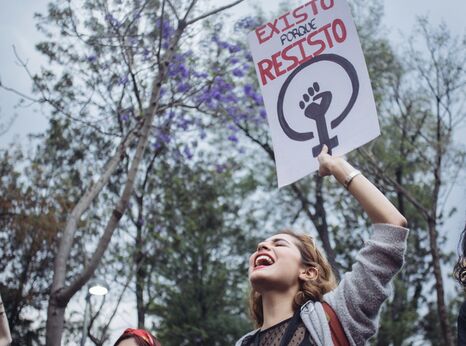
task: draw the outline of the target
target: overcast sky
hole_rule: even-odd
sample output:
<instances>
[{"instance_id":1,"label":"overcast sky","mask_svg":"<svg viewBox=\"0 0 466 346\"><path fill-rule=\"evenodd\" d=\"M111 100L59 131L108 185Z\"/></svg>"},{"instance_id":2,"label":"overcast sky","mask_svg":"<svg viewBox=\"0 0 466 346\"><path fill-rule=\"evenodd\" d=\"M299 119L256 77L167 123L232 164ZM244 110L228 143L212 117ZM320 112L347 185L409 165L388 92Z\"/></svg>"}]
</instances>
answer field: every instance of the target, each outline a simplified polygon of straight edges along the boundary
<instances>
[{"instance_id":1,"label":"overcast sky","mask_svg":"<svg viewBox=\"0 0 466 346\"><path fill-rule=\"evenodd\" d=\"M14 44L20 56L28 61L28 65L33 72L38 71L41 64L44 65L48 62L40 55L36 53L34 46L41 38L34 25L33 12L42 11L46 8L47 0L22 0L14 1L0 0L1 5L0 18L0 49L2 53L0 57L0 75L2 82L26 93L30 92L30 83L22 68L16 63L12 48ZM414 27L416 15L428 15L432 22L437 23L445 21L454 33L466 33L466 24L464 17L466 10L466 0L435 1L431 0L385 0L385 16L383 20L387 28L387 34L395 44L400 41ZM7 146L14 140L24 139L27 133L36 133L44 130L46 122L38 105L27 109L14 110L13 106L17 100L14 96L0 89L0 124L4 122L14 114L18 114L19 116L8 133L0 137L0 148ZM276 9L279 1L269 0L247 0L232 11L239 14L245 14L249 12L252 4L267 4L266 8L272 10ZM290 3L299 3L299 1L290 1ZM220 0L226 3L230 0Z\"/></svg>"},{"instance_id":2,"label":"overcast sky","mask_svg":"<svg viewBox=\"0 0 466 346\"><path fill-rule=\"evenodd\" d=\"M12 46L15 45L20 56L28 61L28 65L33 72L39 71L40 65L46 65L47 61L35 52L34 44L42 39L35 29L33 17L33 12L44 11L47 0L18 0L14 1L0 0L1 5L0 20L0 76L3 83L29 94L31 88L29 79L21 68L16 64ZM466 34L466 0L435 1L431 0L385 0L385 15L383 21L387 29L387 34L394 45L398 45L402 40L412 29L415 23L416 16L427 15L434 24L445 22L454 34ZM0 149L9 146L11 142L26 144L26 133L40 133L45 129L47 122L39 106L33 106L26 109L14 110L13 106L18 99L11 94L0 89L0 124L3 123L15 113L19 115L7 134L0 136ZM459 213L447 223L447 227L451 230L449 236L449 248L454 249L461 229L464 224L466 209L463 196L466 196L466 186L463 181L459 181L450 198L450 205L457 205L460 209ZM277 8L278 1L270 0L249 0L232 10L239 15L245 14L250 11L252 4L267 4L268 9L273 10ZM113 326L118 330L133 323L134 313L130 307L125 314L121 314L120 325ZM292 3L301 3L296 1L290 1L290 9ZM221 0L222 3L230 0Z\"/></svg>"}]
</instances>

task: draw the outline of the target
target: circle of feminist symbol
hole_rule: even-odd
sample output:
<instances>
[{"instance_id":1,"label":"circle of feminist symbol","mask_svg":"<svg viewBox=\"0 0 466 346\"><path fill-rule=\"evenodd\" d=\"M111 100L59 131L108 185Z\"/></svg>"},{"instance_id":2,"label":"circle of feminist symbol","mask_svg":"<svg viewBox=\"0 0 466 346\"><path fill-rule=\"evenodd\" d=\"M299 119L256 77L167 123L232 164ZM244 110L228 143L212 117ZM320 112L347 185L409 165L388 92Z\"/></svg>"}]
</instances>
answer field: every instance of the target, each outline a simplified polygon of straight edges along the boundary
<instances>
[{"instance_id":1,"label":"circle of feminist symbol","mask_svg":"<svg viewBox=\"0 0 466 346\"><path fill-rule=\"evenodd\" d=\"M314 138L314 132L299 132L292 129L289 125L285 118L283 107L284 98L291 81L304 69L313 64L323 61L329 61L340 65L348 75L350 79L352 87L352 93L348 103L340 115L330 122L331 129L338 127L351 110L355 103L359 92L359 82L357 73L354 67L348 60L341 56L334 54L323 54L307 61L294 70L287 78L281 88L278 99L277 108L278 119L281 127L287 136L291 139L297 141L306 141ZM313 156L316 158L321 151L324 144L329 148L329 154L339 144L337 136L330 138L328 133L327 122L325 116L330 106L332 99L332 94L329 90L320 92L320 85L316 82L310 87L309 87L299 103L300 109L304 111L304 116L316 122L317 132L319 139L319 144L313 147Z\"/></svg>"}]
</instances>

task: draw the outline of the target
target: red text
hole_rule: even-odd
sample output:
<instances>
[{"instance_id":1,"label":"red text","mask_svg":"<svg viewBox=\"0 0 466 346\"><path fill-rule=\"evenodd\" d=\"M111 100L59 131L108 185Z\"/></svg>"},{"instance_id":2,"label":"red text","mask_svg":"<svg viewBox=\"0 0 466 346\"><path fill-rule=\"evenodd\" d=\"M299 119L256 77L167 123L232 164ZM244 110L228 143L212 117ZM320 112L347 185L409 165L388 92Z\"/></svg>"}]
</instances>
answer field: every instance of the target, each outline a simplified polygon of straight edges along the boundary
<instances>
[{"instance_id":1,"label":"red text","mask_svg":"<svg viewBox=\"0 0 466 346\"><path fill-rule=\"evenodd\" d=\"M345 41L347 37L347 31L343 21L340 19L335 19L332 23L328 23L317 30L293 43L272 55L269 59L264 59L258 62L258 68L262 85L266 85L268 81L272 81L276 78L286 73L291 71L308 60L323 53L328 48L334 47L335 43L341 43Z\"/></svg>"},{"instance_id":2,"label":"red text","mask_svg":"<svg viewBox=\"0 0 466 346\"><path fill-rule=\"evenodd\" d=\"M309 9L312 16L316 16L321 10L328 10L334 6L334 0L312 0L307 3L291 11L287 12L273 21L259 27L255 30L259 43L262 44L271 39L274 35L278 35L283 32L287 31L297 25L309 20Z\"/></svg>"}]
</instances>

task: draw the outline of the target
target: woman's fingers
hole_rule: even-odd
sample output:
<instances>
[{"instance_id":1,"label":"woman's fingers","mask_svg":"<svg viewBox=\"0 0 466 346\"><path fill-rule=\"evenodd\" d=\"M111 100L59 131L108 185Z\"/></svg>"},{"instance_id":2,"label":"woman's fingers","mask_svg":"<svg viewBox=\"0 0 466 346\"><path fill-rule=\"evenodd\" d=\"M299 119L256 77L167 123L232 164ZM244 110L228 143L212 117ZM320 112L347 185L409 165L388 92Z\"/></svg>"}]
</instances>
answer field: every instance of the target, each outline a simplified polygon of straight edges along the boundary
<instances>
[{"instance_id":1,"label":"woman's fingers","mask_svg":"<svg viewBox=\"0 0 466 346\"><path fill-rule=\"evenodd\" d=\"M328 148L326 144L324 144L322 148L322 150L320 154L320 155L324 154L328 154Z\"/></svg>"},{"instance_id":2,"label":"woman's fingers","mask_svg":"<svg viewBox=\"0 0 466 346\"><path fill-rule=\"evenodd\" d=\"M317 158L319 163L319 175L322 176L326 176L330 174L329 164L331 160L331 156L328 153L328 146L324 145L321 152L318 156Z\"/></svg>"}]
</instances>

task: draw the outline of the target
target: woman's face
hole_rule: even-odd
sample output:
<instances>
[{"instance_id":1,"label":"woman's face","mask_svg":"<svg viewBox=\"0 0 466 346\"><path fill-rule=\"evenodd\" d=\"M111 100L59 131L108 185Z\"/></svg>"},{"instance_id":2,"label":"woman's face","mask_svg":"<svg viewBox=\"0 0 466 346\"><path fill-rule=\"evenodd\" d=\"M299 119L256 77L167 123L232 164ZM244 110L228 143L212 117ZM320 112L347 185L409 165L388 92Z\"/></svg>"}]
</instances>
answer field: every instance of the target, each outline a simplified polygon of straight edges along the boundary
<instances>
[{"instance_id":1,"label":"woman's face","mask_svg":"<svg viewBox=\"0 0 466 346\"><path fill-rule=\"evenodd\" d=\"M263 293L270 290L277 291L286 291L299 288L299 274L304 268L302 264L300 251L295 244L296 240L293 236L286 234L277 234L258 244L257 250L250 256L249 265L249 279L254 289L260 293Z\"/></svg>"}]
</instances>

